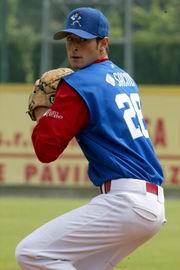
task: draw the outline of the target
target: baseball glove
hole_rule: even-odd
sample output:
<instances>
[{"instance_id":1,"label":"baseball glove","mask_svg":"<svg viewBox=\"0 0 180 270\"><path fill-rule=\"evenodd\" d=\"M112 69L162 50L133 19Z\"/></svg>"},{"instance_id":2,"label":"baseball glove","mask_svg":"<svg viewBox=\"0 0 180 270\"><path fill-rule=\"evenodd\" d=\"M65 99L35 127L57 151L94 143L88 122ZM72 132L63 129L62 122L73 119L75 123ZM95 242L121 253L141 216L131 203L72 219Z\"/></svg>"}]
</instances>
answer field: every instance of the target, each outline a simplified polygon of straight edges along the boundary
<instances>
[{"instance_id":1,"label":"baseball glove","mask_svg":"<svg viewBox=\"0 0 180 270\"><path fill-rule=\"evenodd\" d=\"M57 69L49 70L42 75L40 79L39 79L35 82L33 92L30 94L28 102L28 109L27 113L28 113L32 121L36 121L35 113L34 113L36 108L40 107L44 107L49 108L52 104L54 101L54 99L56 92L57 87L61 79L62 78L67 75L73 72L74 71L68 68L59 68Z\"/></svg>"}]
</instances>

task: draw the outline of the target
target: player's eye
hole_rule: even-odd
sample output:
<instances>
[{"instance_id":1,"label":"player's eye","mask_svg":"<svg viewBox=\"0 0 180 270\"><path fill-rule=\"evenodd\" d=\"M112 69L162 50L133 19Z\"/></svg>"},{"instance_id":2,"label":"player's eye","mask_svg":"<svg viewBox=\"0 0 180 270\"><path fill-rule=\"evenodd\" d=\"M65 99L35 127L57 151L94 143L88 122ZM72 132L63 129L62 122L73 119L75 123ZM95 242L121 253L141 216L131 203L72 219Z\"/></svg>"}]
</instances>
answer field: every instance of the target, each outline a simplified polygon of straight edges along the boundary
<instances>
[{"instance_id":1,"label":"player's eye","mask_svg":"<svg viewBox=\"0 0 180 270\"><path fill-rule=\"evenodd\" d=\"M87 40L88 39L81 38L82 43L83 42L86 42Z\"/></svg>"},{"instance_id":2,"label":"player's eye","mask_svg":"<svg viewBox=\"0 0 180 270\"><path fill-rule=\"evenodd\" d=\"M72 37L67 37L67 39L66 39L68 42L72 41Z\"/></svg>"}]
</instances>

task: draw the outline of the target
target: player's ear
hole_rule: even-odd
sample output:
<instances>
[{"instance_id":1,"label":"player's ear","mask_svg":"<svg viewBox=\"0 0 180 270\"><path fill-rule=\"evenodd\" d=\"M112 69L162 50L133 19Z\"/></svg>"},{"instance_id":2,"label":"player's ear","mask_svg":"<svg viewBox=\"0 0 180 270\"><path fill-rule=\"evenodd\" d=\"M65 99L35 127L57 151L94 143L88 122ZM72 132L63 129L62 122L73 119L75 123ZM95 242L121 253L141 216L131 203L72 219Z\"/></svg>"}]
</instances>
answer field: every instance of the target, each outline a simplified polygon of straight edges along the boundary
<instances>
[{"instance_id":1,"label":"player's ear","mask_svg":"<svg viewBox=\"0 0 180 270\"><path fill-rule=\"evenodd\" d=\"M108 51L109 43L109 38L107 37L103 37L105 38L101 39L100 44L100 52L103 53Z\"/></svg>"}]
</instances>

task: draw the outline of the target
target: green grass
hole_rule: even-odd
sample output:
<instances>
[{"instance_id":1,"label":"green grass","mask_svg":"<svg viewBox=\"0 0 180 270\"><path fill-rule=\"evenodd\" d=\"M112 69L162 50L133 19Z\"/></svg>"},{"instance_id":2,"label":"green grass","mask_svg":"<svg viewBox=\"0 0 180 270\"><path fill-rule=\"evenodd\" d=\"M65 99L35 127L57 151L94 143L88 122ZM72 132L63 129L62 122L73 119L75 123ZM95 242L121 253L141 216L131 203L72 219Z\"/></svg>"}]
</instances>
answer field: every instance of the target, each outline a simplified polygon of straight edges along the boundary
<instances>
[{"instance_id":1,"label":"green grass","mask_svg":"<svg viewBox=\"0 0 180 270\"><path fill-rule=\"evenodd\" d=\"M86 203L87 200L77 200L50 198L28 198L4 197L0 199L0 270L15 270L19 269L15 260L14 253L17 243L38 226L63 213ZM180 270L180 200L166 200L166 216L168 220L167 224L162 229L158 235L137 250L131 255L123 261L114 269L133 270Z\"/></svg>"}]
</instances>

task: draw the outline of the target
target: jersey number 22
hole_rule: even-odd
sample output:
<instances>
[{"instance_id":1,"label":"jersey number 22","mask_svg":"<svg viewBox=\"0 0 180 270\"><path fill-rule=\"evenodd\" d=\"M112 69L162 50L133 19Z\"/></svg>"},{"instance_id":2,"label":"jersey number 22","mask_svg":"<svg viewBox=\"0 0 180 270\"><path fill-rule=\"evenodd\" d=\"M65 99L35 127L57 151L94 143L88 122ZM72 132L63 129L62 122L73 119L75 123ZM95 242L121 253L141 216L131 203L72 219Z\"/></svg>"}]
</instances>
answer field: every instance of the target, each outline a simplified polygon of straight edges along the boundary
<instances>
[{"instance_id":1,"label":"jersey number 22","mask_svg":"<svg viewBox=\"0 0 180 270\"><path fill-rule=\"evenodd\" d=\"M141 109L140 100L139 95L136 93L131 93L129 97L128 95L124 93L122 94L117 94L115 100L117 105L119 109L125 109L124 112L123 116L126 123L128 127L132 137L134 139L144 136L144 137L149 138L149 135L147 130L144 124L144 120ZM128 104L128 108L125 108L125 107L125 104ZM136 127L135 123L135 119L138 124Z\"/></svg>"}]
</instances>

